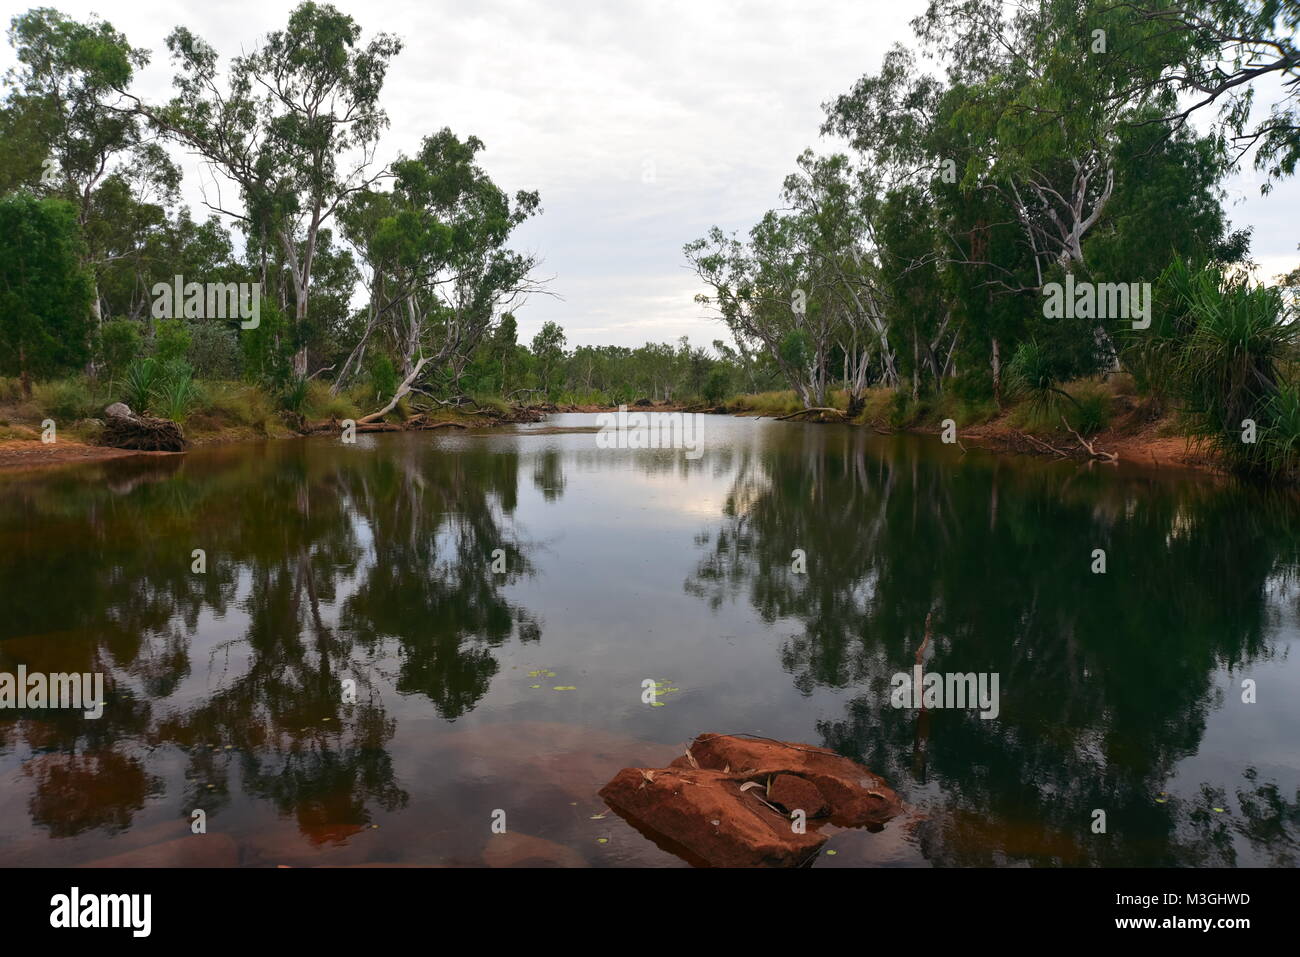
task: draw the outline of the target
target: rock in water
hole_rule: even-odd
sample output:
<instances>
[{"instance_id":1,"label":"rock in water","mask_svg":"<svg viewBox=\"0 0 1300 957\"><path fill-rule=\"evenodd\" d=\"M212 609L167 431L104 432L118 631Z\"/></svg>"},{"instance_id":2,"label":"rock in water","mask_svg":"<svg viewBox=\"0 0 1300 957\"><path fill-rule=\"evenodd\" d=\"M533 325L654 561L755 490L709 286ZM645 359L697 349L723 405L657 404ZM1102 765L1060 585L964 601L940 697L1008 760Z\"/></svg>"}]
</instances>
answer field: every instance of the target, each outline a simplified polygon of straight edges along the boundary
<instances>
[{"instance_id":1,"label":"rock in water","mask_svg":"<svg viewBox=\"0 0 1300 957\"><path fill-rule=\"evenodd\" d=\"M645 833L663 838L709 866L790 867L808 863L828 838L816 830L824 823L877 830L902 810L901 801L880 777L858 764L827 749L802 744L703 733L666 769L623 768L599 793L608 804ZM803 811L806 824L801 834L793 819L794 811Z\"/></svg>"},{"instance_id":2,"label":"rock in water","mask_svg":"<svg viewBox=\"0 0 1300 957\"><path fill-rule=\"evenodd\" d=\"M135 415L126 404L118 402L111 405L105 410L105 422L100 440L102 444L112 447L140 451L160 451L179 452L185 449L186 443L181 426L172 420Z\"/></svg>"}]
</instances>

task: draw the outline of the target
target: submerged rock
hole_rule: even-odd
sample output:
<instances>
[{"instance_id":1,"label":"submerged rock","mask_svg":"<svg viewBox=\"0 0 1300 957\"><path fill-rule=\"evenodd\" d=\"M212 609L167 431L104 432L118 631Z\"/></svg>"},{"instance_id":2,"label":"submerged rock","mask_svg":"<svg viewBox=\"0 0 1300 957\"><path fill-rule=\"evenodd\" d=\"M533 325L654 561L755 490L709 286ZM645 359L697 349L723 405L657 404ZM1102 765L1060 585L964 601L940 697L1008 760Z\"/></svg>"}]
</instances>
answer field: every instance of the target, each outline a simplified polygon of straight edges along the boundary
<instances>
[{"instance_id":1,"label":"submerged rock","mask_svg":"<svg viewBox=\"0 0 1300 957\"><path fill-rule=\"evenodd\" d=\"M685 850L689 860L710 866L789 867L808 863L828 838L817 829L826 823L877 830L903 810L899 798L880 777L860 765L829 750L803 744L705 733L665 769L623 768L599 793L612 808L649 836Z\"/></svg>"}]
</instances>

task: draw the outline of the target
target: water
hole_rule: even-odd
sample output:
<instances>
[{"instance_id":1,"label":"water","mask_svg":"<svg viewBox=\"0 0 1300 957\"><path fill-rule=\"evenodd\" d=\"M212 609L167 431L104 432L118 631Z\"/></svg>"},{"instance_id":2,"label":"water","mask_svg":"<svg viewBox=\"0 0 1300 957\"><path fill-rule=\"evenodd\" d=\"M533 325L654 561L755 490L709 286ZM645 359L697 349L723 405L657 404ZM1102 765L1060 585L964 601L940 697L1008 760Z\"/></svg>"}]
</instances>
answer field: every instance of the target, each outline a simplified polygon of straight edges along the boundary
<instances>
[{"instance_id":1,"label":"water","mask_svg":"<svg viewBox=\"0 0 1300 957\"><path fill-rule=\"evenodd\" d=\"M604 808L595 791L621 767L666 765L698 732L745 732L833 747L886 777L910 809L881 833L837 830L815 866L1295 865L1300 854L1300 670L1295 663L1300 512L1294 500L1199 475L967 454L922 437L881 437L859 429L706 416L704 451L598 449L591 416L572 415L500 432L363 435L353 447L322 438L198 450L183 458L139 459L0 477L0 671L105 672L110 690L102 719L64 710L0 712L0 866L114 863L686 866ZM1000 713L891 707L890 678L912 667L928 613L934 614L926 671L997 673ZM642 703L643 679L671 681L661 708ZM190 837L196 808L206 815L207 837ZM1106 574L1091 573L1096 548L1106 550ZM195 548L206 552L206 574L191 571ZM504 811L508 834L492 834L494 814ZM806 554L807 574L792 571L795 549ZM1256 703L1242 702L1244 680L1255 682Z\"/></svg>"}]
</instances>

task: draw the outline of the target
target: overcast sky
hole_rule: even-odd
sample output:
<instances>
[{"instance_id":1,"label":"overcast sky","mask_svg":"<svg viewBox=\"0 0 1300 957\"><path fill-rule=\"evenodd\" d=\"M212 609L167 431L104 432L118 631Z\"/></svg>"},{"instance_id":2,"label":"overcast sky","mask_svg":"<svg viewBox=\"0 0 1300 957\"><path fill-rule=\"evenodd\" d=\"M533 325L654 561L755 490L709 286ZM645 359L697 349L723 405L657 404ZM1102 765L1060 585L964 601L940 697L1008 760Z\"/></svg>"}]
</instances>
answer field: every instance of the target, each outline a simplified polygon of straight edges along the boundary
<instances>
[{"instance_id":1,"label":"overcast sky","mask_svg":"<svg viewBox=\"0 0 1300 957\"><path fill-rule=\"evenodd\" d=\"M781 182L804 147L820 147L821 105L877 66L891 44L912 41L908 22L924 8L926 0L701 0L633 3L586 0L478 0L472 3L407 0L334 1L360 23L367 38L380 30L396 34L406 43L389 72L382 99L393 124L379 147L382 161L416 150L422 136L447 126L460 136L475 134L487 144L480 161L500 187L540 190L544 214L519 230L517 244L544 259L540 271L560 299L537 296L518 312L521 341L527 341L546 319L563 325L570 344L638 344L689 335L698 345L726 335L692 300L699 289L684 266L681 247L714 224L742 232L777 201ZM285 23L293 3L280 0L194 2L43 0L79 20L95 12L155 56L134 84L137 94L156 101L170 97L172 69L163 40L174 26L185 25L214 45L224 60ZM1266 277L1297 265L1295 218L1300 187L1293 179L1262 200L1250 173L1228 186L1238 202L1229 208L1235 224L1255 226L1254 255ZM187 161L185 198L201 216L199 166ZM4 46L0 68L13 64L12 48Z\"/></svg>"}]
</instances>

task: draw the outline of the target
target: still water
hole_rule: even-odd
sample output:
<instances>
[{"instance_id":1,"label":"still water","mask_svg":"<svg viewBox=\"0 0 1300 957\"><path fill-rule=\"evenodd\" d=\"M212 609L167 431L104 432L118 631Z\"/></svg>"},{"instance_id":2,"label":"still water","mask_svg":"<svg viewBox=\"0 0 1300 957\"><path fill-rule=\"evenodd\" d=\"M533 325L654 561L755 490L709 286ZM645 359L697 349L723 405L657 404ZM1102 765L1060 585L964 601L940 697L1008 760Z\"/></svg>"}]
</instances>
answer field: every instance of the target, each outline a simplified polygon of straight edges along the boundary
<instances>
[{"instance_id":1,"label":"still water","mask_svg":"<svg viewBox=\"0 0 1300 957\"><path fill-rule=\"evenodd\" d=\"M594 416L570 415L508 430L361 435L353 447L322 439L244 445L0 477L0 672L103 672L107 699L98 721L71 710L0 710L0 865L189 864L261 866L329 864L687 866L606 809L595 793L621 766L663 766L699 732L745 732L830 747L884 775L910 808L880 833L837 830L814 866L1295 866L1300 859L1300 664L1296 663L1300 510L1293 499L1191 474L966 454L926 437L885 437L845 427L702 416L704 451L598 448ZM912 668L929 613L935 629L924 670L998 675L999 713L892 707L891 678ZM641 700L647 677L674 687L654 708ZM1106 573L1094 574L1094 549L1105 550ZM199 809L208 834L190 835Z\"/></svg>"}]
</instances>

